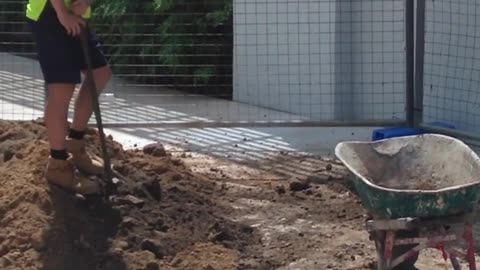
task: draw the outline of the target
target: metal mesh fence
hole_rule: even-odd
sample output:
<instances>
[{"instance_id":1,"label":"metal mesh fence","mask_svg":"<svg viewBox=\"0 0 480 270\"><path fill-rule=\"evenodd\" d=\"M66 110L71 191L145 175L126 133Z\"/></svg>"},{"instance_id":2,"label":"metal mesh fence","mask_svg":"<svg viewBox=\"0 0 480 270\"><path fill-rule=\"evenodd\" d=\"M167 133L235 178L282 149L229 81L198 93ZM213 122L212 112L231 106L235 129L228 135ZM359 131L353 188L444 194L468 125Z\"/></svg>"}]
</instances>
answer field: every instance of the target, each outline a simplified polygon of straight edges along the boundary
<instances>
[{"instance_id":1,"label":"metal mesh fence","mask_svg":"<svg viewBox=\"0 0 480 270\"><path fill-rule=\"evenodd\" d=\"M454 1L440 0L426 1L425 24L425 38L423 100L423 122L428 123L441 121L453 126L461 132L476 133L480 132L480 4L474 0L458 0Z\"/></svg>"},{"instance_id":2,"label":"metal mesh fence","mask_svg":"<svg viewBox=\"0 0 480 270\"><path fill-rule=\"evenodd\" d=\"M405 53L404 48L405 26L404 1L314 1L304 0L288 1L236 0L235 5L235 56L234 97L240 101L291 112L313 119L327 120L381 120L404 119L405 109Z\"/></svg>"},{"instance_id":3,"label":"metal mesh fence","mask_svg":"<svg viewBox=\"0 0 480 270\"><path fill-rule=\"evenodd\" d=\"M104 122L108 124L226 123L241 124L303 123L308 124L385 124L405 121L405 9L403 0L279 0L275 1L253 0L177 1L169 5L156 6L157 1L118 1L98 0L95 5L92 25L103 44L109 61L116 76L101 98ZM24 19L25 1L3 0L0 9L0 119L32 119L42 115L44 92L44 86L39 66L35 59L35 48Z\"/></svg>"},{"instance_id":4,"label":"metal mesh fence","mask_svg":"<svg viewBox=\"0 0 480 270\"><path fill-rule=\"evenodd\" d=\"M41 77L37 76L37 70L32 59L35 55L34 48L24 23L21 19L20 11L24 15L24 5L16 1L8 1L2 1L0 8L0 119L6 119L31 118L41 115L35 111L35 104L41 107L43 103L42 98L37 102L36 93L36 89L43 88L43 81Z\"/></svg>"}]
</instances>

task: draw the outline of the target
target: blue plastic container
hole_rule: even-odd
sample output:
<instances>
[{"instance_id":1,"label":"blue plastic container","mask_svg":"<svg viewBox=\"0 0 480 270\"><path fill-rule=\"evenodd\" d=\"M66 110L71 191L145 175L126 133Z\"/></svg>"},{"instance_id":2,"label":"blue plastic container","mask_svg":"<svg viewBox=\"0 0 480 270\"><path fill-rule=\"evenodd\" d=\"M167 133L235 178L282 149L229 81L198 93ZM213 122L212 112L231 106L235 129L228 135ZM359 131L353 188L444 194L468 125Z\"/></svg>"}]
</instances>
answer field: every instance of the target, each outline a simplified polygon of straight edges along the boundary
<instances>
[{"instance_id":1,"label":"blue plastic container","mask_svg":"<svg viewBox=\"0 0 480 270\"><path fill-rule=\"evenodd\" d=\"M376 141L384 139L399 137L407 136L420 135L418 134L432 133L427 131L420 129L400 127L394 127L392 128L386 128L374 130L372 134L372 141ZM436 122L429 123L430 126L434 126L451 129L455 129L456 127L452 124L438 121Z\"/></svg>"},{"instance_id":2,"label":"blue plastic container","mask_svg":"<svg viewBox=\"0 0 480 270\"><path fill-rule=\"evenodd\" d=\"M397 127L393 128L388 128L380 129L373 131L372 137L372 141L382 140L385 139L398 137L407 136L411 136L415 135L422 134L425 132L423 131L418 129L410 128L402 128Z\"/></svg>"}]
</instances>

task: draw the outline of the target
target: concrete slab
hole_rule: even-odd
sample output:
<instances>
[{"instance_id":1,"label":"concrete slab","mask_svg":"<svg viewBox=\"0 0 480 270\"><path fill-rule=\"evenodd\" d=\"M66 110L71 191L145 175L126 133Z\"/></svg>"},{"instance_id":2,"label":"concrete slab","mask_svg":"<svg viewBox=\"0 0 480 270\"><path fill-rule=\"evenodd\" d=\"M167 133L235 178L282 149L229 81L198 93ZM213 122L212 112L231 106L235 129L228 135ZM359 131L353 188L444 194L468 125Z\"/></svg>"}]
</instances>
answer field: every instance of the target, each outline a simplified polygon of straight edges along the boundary
<instances>
[{"instance_id":1,"label":"concrete slab","mask_svg":"<svg viewBox=\"0 0 480 270\"><path fill-rule=\"evenodd\" d=\"M207 128L201 129L192 127L172 128L151 128L147 126L140 128L111 128L106 130L128 148L135 146L139 147L148 143L156 141L167 143L191 150L222 155L231 152L257 152L256 158L261 158L261 153L286 152L332 153L332 149L339 141L349 139L369 140L371 129L367 128ZM236 122L298 120L305 119L300 116L262 108L245 104L202 96L186 94L175 90L136 86L116 77L104 92L109 93L101 97L102 116L105 123L110 124L121 123L125 124L136 123L155 123L159 124L186 123L198 121L209 122L221 121ZM34 60L0 52L0 118L7 120L30 120L43 116L44 98L44 84L38 63Z\"/></svg>"},{"instance_id":2,"label":"concrete slab","mask_svg":"<svg viewBox=\"0 0 480 270\"><path fill-rule=\"evenodd\" d=\"M165 88L140 85L118 78L114 78L105 91L106 95L101 95L104 122L113 124L150 123L177 123L225 121L230 122L277 121L292 121L306 119L301 116L263 108L256 106L198 95L190 94ZM0 118L5 119L13 119L20 120L24 111L18 111L12 116L10 105L15 104L39 111L43 111L44 97L44 85L40 68L35 60L0 52ZM26 112L25 118L29 120L32 116L30 112Z\"/></svg>"},{"instance_id":3,"label":"concrete slab","mask_svg":"<svg viewBox=\"0 0 480 270\"><path fill-rule=\"evenodd\" d=\"M254 153L258 157L280 152L300 152L321 155L331 156L337 143L347 140L370 140L372 128L257 128L155 128L108 128L108 132L117 139L127 148L141 147L151 142L160 142L176 146L182 149L226 157L235 152Z\"/></svg>"},{"instance_id":4,"label":"concrete slab","mask_svg":"<svg viewBox=\"0 0 480 270\"><path fill-rule=\"evenodd\" d=\"M241 122L297 120L305 119L300 116L262 108L246 104L196 95L192 95L169 89L163 89L134 85L115 77L101 98L102 114L104 122L108 124L121 123L125 124L138 123L146 123L140 128L111 128L106 130L128 148L141 146L154 141L175 145L194 151L223 155L229 152L253 152L260 153L285 151L286 152L305 152L315 154L332 155L336 143L346 140L370 140L371 134L374 128L352 127L335 128L325 127L267 128L198 128L186 126L180 127L149 127L149 123L161 124L222 121ZM11 120L30 120L43 116L44 98L44 84L39 64L34 60L5 53L0 53L0 119ZM477 148L471 141L472 147Z\"/></svg>"}]
</instances>

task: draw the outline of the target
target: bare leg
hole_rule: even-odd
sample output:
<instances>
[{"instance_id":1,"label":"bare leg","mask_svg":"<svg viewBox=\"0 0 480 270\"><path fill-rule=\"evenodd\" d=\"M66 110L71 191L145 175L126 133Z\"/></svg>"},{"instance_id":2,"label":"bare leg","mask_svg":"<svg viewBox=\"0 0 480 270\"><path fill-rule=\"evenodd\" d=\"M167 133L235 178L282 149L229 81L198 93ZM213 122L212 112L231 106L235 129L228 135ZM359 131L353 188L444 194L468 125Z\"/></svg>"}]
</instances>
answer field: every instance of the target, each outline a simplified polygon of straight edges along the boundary
<instances>
[{"instance_id":1,"label":"bare leg","mask_svg":"<svg viewBox=\"0 0 480 270\"><path fill-rule=\"evenodd\" d=\"M93 111L93 107L91 98L90 93L91 89L88 89L88 85L84 82L82 85L79 93L75 103L75 108L73 121L72 126L73 130L82 131L86 129L89 120L91 116ZM96 86L99 94L106 87L112 76L112 70L107 66L97 69L93 70ZM85 74L85 72L82 73Z\"/></svg>"},{"instance_id":2,"label":"bare leg","mask_svg":"<svg viewBox=\"0 0 480 270\"><path fill-rule=\"evenodd\" d=\"M48 92L47 105L45 111L45 122L47 130L50 147L55 150L65 150L65 139L67 131L68 109L74 90L74 84L48 84Z\"/></svg>"},{"instance_id":3,"label":"bare leg","mask_svg":"<svg viewBox=\"0 0 480 270\"><path fill-rule=\"evenodd\" d=\"M58 152L66 154L66 141L68 110L70 101L74 91L74 84L50 84L48 87L48 96L46 110L46 126L51 150L58 150L56 151L51 151L51 156L49 159L45 175L48 181L69 191L85 195L99 193L99 188L98 183L87 178L77 178L73 169L67 155L57 159L54 155L59 155Z\"/></svg>"}]
</instances>

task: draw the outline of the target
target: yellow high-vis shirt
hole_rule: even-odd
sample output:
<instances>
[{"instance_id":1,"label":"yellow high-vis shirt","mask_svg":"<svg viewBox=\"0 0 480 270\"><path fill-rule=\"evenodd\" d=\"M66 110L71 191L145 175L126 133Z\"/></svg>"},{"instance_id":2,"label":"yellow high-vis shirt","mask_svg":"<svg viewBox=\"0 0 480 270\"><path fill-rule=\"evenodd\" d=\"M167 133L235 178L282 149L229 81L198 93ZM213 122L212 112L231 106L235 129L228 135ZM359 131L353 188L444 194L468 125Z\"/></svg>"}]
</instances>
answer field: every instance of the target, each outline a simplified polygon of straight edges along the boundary
<instances>
[{"instance_id":1,"label":"yellow high-vis shirt","mask_svg":"<svg viewBox=\"0 0 480 270\"><path fill-rule=\"evenodd\" d=\"M27 5L26 16L30 19L34 21L37 21L41 15L45 8L45 7L49 0L29 0L28 4ZM91 17L91 8L89 7L85 14L84 13L83 18L88 19ZM65 0L65 5L66 3L67 7L71 4L71 0Z\"/></svg>"}]
</instances>

